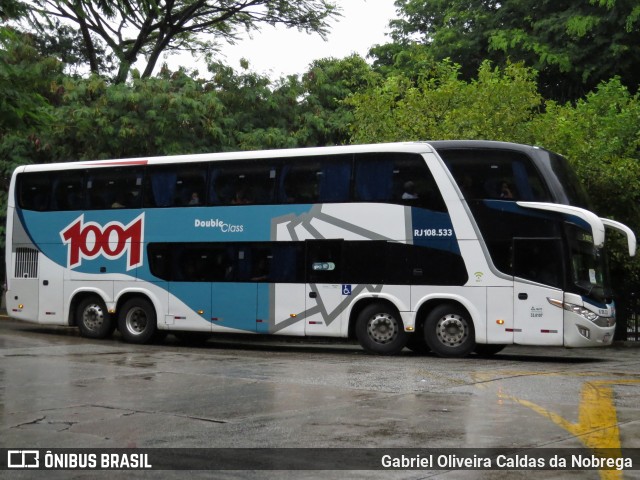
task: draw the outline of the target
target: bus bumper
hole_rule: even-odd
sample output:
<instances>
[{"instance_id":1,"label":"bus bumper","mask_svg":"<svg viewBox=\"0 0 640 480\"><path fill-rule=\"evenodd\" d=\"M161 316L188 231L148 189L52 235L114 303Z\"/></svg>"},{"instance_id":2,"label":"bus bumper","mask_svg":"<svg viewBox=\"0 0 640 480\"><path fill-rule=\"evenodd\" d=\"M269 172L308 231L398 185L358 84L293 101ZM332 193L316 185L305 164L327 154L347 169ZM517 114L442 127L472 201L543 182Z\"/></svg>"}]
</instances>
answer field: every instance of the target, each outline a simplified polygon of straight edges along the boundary
<instances>
[{"instance_id":1,"label":"bus bumper","mask_svg":"<svg viewBox=\"0 0 640 480\"><path fill-rule=\"evenodd\" d=\"M615 325L607 327L601 327L581 318L577 319L578 315L565 315L564 326L564 343L566 347L599 347L612 345L615 329Z\"/></svg>"}]
</instances>

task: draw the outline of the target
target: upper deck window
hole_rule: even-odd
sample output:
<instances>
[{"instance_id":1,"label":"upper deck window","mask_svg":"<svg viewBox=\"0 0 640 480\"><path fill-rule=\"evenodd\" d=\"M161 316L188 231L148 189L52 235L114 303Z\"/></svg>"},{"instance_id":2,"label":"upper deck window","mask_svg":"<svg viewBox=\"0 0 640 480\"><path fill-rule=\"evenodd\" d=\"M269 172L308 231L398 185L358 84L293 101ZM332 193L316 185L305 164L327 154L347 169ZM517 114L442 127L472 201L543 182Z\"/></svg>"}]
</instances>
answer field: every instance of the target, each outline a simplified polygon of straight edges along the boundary
<instances>
[{"instance_id":1,"label":"upper deck window","mask_svg":"<svg viewBox=\"0 0 640 480\"><path fill-rule=\"evenodd\" d=\"M118 208L156 208L173 207L330 203L345 202L390 203L424 208L446 213L446 206L437 184L422 155L392 152L380 152L303 157L287 159L282 158L193 163L189 162L140 166L75 169L38 173L23 173L18 176L16 198L20 207L27 210L45 211L72 210L94 210Z\"/></svg>"},{"instance_id":2,"label":"upper deck window","mask_svg":"<svg viewBox=\"0 0 640 480\"><path fill-rule=\"evenodd\" d=\"M531 159L523 153L507 150L473 149L444 149L438 151L450 170L466 200L475 200L482 199L535 201L544 202L551 201L551 196L541 175L534 166Z\"/></svg>"},{"instance_id":3,"label":"upper deck window","mask_svg":"<svg viewBox=\"0 0 640 480\"><path fill-rule=\"evenodd\" d=\"M140 208L142 200L142 190L143 168L106 168L104 169L92 169L87 172L86 190L87 194L87 209L132 208Z\"/></svg>"}]
</instances>

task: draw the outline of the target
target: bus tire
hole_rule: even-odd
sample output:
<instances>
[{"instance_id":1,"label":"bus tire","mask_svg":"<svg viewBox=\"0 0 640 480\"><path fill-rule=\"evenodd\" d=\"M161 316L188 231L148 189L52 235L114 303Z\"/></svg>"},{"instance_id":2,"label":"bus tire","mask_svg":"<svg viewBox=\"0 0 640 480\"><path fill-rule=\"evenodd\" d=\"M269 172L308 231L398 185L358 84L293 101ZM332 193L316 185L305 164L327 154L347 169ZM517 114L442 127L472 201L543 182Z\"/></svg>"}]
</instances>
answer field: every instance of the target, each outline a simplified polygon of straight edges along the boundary
<instances>
[{"instance_id":1,"label":"bus tire","mask_svg":"<svg viewBox=\"0 0 640 480\"><path fill-rule=\"evenodd\" d=\"M397 310L387 305L375 303L365 307L358 317L356 321L355 331L357 339L364 350L370 353L385 355L393 355L398 353L405 347L407 340L407 335L404 329L403 323Z\"/></svg>"},{"instance_id":2,"label":"bus tire","mask_svg":"<svg viewBox=\"0 0 640 480\"><path fill-rule=\"evenodd\" d=\"M428 315L424 324L424 335L426 343L432 351L441 357L464 357L473 351L475 347L475 334L473 322L466 310L457 305L449 304L443 304L433 309Z\"/></svg>"},{"instance_id":3,"label":"bus tire","mask_svg":"<svg viewBox=\"0 0 640 480\"><path fill-rule=\"evenodd\" d=\"M82 300L79 304L76 311L76 323L80 331L81 336L88 338L102 339L107 337L112 334L115 328L115 324L104 303L100 297L93 295Z\"/></svg>"},{"instance_id":4,"label":"bus tire","mask_svg":"<svg viewBox=\"0 0 640 480\"><path fill-rule=\"evenodd\" d=\"M126 342L140 344L147 343L153 339L157 329L157 318L155 309L152 303L144 298L137 297L127 300L119 310L118 321L118 328L123 338Z\"/></svg>"}]
</instances>

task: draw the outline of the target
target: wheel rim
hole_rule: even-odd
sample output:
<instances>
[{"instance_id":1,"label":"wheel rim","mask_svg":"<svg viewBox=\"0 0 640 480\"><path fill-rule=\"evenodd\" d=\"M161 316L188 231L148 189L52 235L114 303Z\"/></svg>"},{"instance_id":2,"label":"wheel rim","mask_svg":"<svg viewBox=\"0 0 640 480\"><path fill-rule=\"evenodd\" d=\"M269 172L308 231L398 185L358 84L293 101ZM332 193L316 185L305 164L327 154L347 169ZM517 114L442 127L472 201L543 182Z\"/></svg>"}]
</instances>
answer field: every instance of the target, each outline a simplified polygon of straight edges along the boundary
<instances>
[{"instance_id":1,"label":"wheel rim","mask_svg":"<svg viewBox=\"0 0 640 480\"><path fill-rule=\"evenodd\" d=\"M444 345L451 347L456 347L465 343L469 335L469 326L466 320L461 316L453 314L449 314L440 318L436 326L436 334L439 341Z\"/></svg>"},{"instance_id":2,"label":"wheel rim","mask_svg":"<svg viewBox=\"0 0 640 480\"><path fill-rule=\"evenodd\" d=\"M137 307L135 307L128 311L126 315L125 324L127 331L133 335L140 335L146 330L148 323L147 315L144 309Z\"/></svg>"},{"instance_id":3,"label":"wheel rim","mask_svg":"<svg viewBox=\"0 0 640 480\"><path fill-rule=\"evenodd\" d=\"M367 331L370 338L375 342L381 344L386 344L392 342L398 335L399 329L397 321L393 316L387 313L378 313L371 317L367 325Z\"/></svg>"},{"instance_id":4,"label":"wheel rim","mask_svg":"<svg viewBox=\"0 0 640 480\"><path fill-rule=\"evenodd\" d=\"M98 304L92 304L87 306L84 310L82 314L82 323L88 330L92 331L96 331L100 329L104 322L105 318L105 313L102 307Z\"/></svg>"}]
</instances>

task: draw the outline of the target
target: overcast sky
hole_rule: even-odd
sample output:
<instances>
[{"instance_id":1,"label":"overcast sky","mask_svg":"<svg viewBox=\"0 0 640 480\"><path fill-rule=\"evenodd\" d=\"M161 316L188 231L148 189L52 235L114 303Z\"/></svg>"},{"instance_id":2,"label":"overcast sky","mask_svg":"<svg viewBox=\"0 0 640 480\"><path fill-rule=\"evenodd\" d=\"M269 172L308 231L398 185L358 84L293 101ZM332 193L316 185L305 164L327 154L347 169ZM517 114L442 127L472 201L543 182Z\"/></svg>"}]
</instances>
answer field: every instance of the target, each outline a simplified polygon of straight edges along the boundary
<instances>
[{"instance_id":1,"label":"overcast sky","mask_svg":"<svg viewBox=\"0 0 640 480\"><path fill-rule=\"evenodd\" d=\"M264 27L250 38L231 46L225 45L221 48L221 61L238 70L241 57L249 60L251 70L275 78L290 74L301 74L306 72L308 65L314 60L327 57L344 58L354 52L364 57L373 45L386 43L391 40L384 34L389 32L388 24L395 16L394 0L336 0L343 16L331 22L327 42L317 35L309 35L294 29Z\"/></svg>"}]
</instances>

